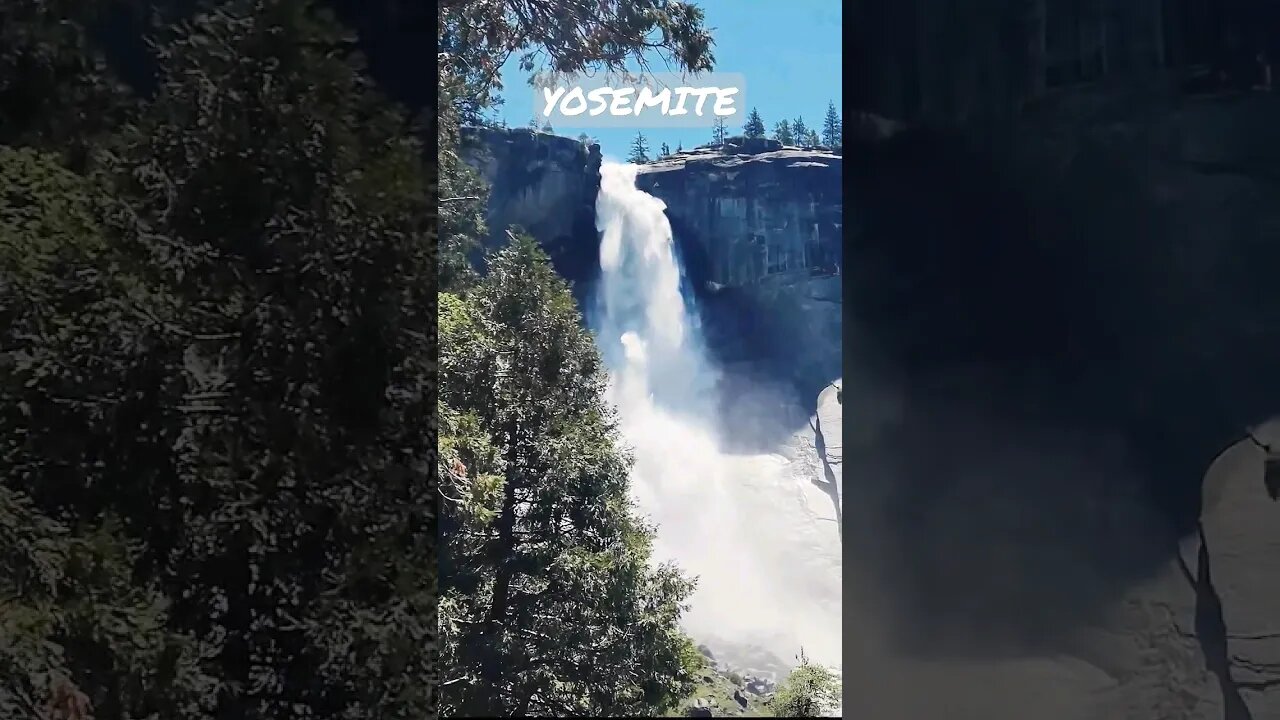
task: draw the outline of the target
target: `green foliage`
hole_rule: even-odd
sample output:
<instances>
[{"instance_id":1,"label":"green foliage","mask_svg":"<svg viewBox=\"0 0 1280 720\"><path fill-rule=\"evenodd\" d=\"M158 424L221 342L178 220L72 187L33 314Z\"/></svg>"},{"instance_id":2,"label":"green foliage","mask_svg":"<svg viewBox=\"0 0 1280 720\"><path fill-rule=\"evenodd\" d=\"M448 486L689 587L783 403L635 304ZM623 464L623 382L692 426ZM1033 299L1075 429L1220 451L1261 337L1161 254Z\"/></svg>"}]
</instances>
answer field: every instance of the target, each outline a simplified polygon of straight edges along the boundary
<instances>
[{"instance_id":1,"label":"green foliage","mask_svg":"<svg viewBox=\"0 0 1280 720\"><path fill-rule=\"evenodd\" d=\"M0 638L0 717L41 717L68 696L79 696L98 718L190 718L203 716L211 706L217 682L201 672L198 663L202 648L190 638L165 629L168 603L153 587L138 586L130 575L136 549L120 541L118 529L108 522L76 532L44 515L22 494L0 485Z\"/></svg>"},{"instance_id":2,"label":"green foliage","mask_svg":"<svg viewBox=\"0 0 1280 720\"><path fill-rule=\"evenodd\" d=\"M649 567L651 529L639 522L628 498L629 459L617 449L616 427L603 397L606 378L592 338L584 328L571 294L534 241L522 236L490 259L488 275L465 297L447 296L441 300L441 451L439 470L444 481L441 624L443 680L441 712L447 715L598 715L653 714L671 705L687 691L700 655L678 628L677 619L692 585L671 566Z\"/></svg>"},{"instance_id":3,"label":"green foliage","mask_svg":"<svg viewBox=\"0 0 1280 720\"><path fill-rule=\"evenodd\" d=\"M22 285L23 294L34 293L42 299L50 297L53 283L79 260L95 257L102 252L104 242L95 214L93 185L84 178L64 168L58 157L27 147L0 146L0 248L0 275ZM18 294L12 301L22 300L22 294Z\"/></svg>"},{"instance_id":4,"label":"green foliage","mask_svg":"<svg viewBox=\"0 0 1280 720\"><path fill-rule=\"evenodd\" d=\"M354 716L377 712L416 718L429 706L427 645L434 625L429 606L433 497L426 478L434 448L429 334L436 310L428 287L433 273L423 230L426 202L420 147L406 132L406 122L377 97L343 51L344 32L303 1L240 1L179 28L158 50L164 72L156 99L138 125L124 132L110 165L140 211L118 218L126 242L152 253L157 318L164 324L151 360L165 368L164 382L151 390L168 410L154 419L169 451L138 495L151 498L125 510L164 530L150 548L159 579L184 599L175 605L175 623L202 639L223 639L211 661L226 684L218 710L242 717Z\"/></svg>"},{"instance_id":5,"label":"green foliage","mask_svg":"<svg viewBox=\"0 0 1280 720\"><path fill-rule=\"evenodd\" d=\"M158 43L159 89L134 122L105 137L91 176L78 176L30 149L0 150L0 416L0 475L16 519L49 536L42 574L64 578L39 595L18 562L0 568L0 597L15 597L29 650L7 667L30 667L36 677L3 670L0 687L28 710L50 692L50 673L68 677L102 718L189 718L421 717L434 711L435 556L435 269L426 230L431 206L420 146L405 119L372 91L342 29L309 2L236 0L174 29Z\"/></svg>"},{"instance_id":6,"label":"green foliage","mask_svg":"<svg viewBox=\"0 0 1280 720\"><path fill-rule=\"evenodd\" d=\"M25 148L0 147L0 368L0 503L0 660L0 717L39 717L55 703L73 701L93 709L100 718L200 717L211 705L216 683L197 665L203 648L191 637L167 628L169 601L149 582L136 583L132 570L140 549L113 520L104 520L92 493L49 502L75 490L67 482L77 476L104 477L100 460L86 458L90 438L76 418L108 422L91 393L118 378L120 354L92 333L93 317L108 305L119 285L101 271L115 262L95 215L102 195L92 182L63 168L56 156ZM78 499L96 506L79 518L61 508ZM111 342L129 341L118 324ZM74 519L73 525L53 518L53 512ZM41 508L23 488L46 500Z\"/></svg>"},{"instance_id":7,"label":"green foliage","mask_svg":"<svg viewBox=\"0 0 1280 720\"><path fill-rule=\"evenodd\" d=\"M695 72L711 70L714 60L711 34L704 26L704 11L692 3L662 0L442 0L440 6L440 46L442 62L462 68L475 80L477 93L470 98L476 105L485 106L492 100L491 94L502 89L498 76L501 65L514 54L519 56L521 70L575 75L594 68L623 74L633 67L647 73L651 59L655 53L663 64Z\"/></svg>"},{"instance_id":8,"label":"green foliage","mask_svg":"<svg viewBox=\"0 0 1280 720\"><path fill-rule=\"evenodd\" d=\"M744 136L748 138L765 138L765 126L757 110L753 107L743 128Z\"/></svg>"},{"instance_id":9,"label":"green foliage","mask_svg":"<svg viewBox=\"0 0 1280 720\"><path fill-rule=\"evenodd\" d=\"M89 44L87 27L99 15L129 1L125 0L90 2L79 0L8 0L0 5L0 145L36 145L81 158L95 139L121 120L128 105L128 94L106 67L100 55Z\"/></svg>"},{"instance_id":10,"label":"green foliage","mask_svg":"<svg viewBox=\"0 0 1280 720\"><path fill-rule=\"evenodd\" d=\"M800 664L783 680L770 704L770 709L776 717L830 717L840 703L840 682L836 675L828 669L820 665L813 664L802 651L799 658Z\"/></svg>"}]
</instances>

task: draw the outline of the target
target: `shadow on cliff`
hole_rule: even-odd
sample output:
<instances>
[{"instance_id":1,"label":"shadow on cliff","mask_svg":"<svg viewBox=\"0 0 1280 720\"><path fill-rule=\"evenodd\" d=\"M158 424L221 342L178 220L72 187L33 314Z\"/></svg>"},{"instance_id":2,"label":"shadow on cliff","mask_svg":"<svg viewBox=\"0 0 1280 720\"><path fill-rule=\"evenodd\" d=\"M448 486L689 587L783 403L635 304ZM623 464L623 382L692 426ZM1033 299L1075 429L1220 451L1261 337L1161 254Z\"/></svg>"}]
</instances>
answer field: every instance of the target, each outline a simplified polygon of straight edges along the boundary
<instances>
[{"instance_id":1,"label":"shadow on cliff","mask_svg":"<svg viewBox=\"0 0 1280 720\"><path fill-rule=\"evenodd\" d=\"M1241 685L1233 677L1228 641L1228 634L1221 600L1213 584L1209 546L1202 526L1197 523L1198 545L1197 571L1193 574L1180 553L1177 558L1178 566L1184 577L1195 593L1195 635L1200 645L1207 669L1217 678L1224 703L1224 720L1253 720L1253 716L1241 693Z\"/></svg>"},{"instance_id":2,"label":"shadow on cliff","mask_svg":"<svg viewBox=\"0 0 1280 720\"><path fill-rule=\"evenodd\" d=\"M816 412L811 421L810 426L814 433L815 451L823 469L823 481L812 480L831 500L839 535L843 540L843 522L839 484L832 468L825 437L821 424L821 415Z\"/></svg>"},{"instance_id":3,"label":"shadow on cliff","mask_svg":"<svg viewBox=\"0 0 1280 720\"><path fill-rule=\"evenodd\" d=\"M785 327L797 321L740 289L715 287L710 283L712 263L700 243L681 241L692 232L677 218L669 217L681 270L683 292L700 321L700 330L718 370L722 375L719 392L722 443L725 452L760 453L777 452L802 430L817 408L818 394L835 378L799 361L810 350L788 343Z\"/></svg>"},{"instance_id":4,"label":"shadow on cliff","mask_svg":"<svg viewBox=\"0 0 1280 720\"><path fill-rule=\"evenodd\" d=\"M846 512L851 564L859 581L891 609L895 645L930 657L1051 651L1075 629L1097 618L1127 587L1168 565L1178 541L1197 527L1202 474L1219 451L1244 435L1245 429L1280 408L1280 337L1266 319L1280 316L1274 274L1280 266L1280 245L1241 251L1229 217L1222 218L1222 235L1193 249L1216 262L1188 269L1165 244L1172 232L1147 200L1149 178L1112 154L1088 151L1043 193L1030 184L1003 179L990 162L947 135L911 131L846 152L847 210L862 226L846 247L845 348L859 372L846 371Z\"/></svg>"}]
</instances>

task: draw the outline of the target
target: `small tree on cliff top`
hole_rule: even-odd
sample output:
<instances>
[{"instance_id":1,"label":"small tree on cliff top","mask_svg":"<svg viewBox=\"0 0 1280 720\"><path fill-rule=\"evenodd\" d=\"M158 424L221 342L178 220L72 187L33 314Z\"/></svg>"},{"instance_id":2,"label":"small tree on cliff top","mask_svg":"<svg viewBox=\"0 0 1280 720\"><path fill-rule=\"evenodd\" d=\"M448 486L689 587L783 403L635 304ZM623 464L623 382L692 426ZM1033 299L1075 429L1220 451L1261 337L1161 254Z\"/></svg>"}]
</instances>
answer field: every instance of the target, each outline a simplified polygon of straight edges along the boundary
<instances>
[{"instance_id":1,"label":"small tree on cliff top","mask_svg":"<svg viewBox=\"0 0 1280 720\"><path fill-rule=\"evenodd\" d=\"M747 138L764 138L766 130L763 122L757 110L754 107L750 112L746 123L743 128L744 134Z\"/></svg>"},{"instance_id":2,"label":"small tree on cliff top","mask_svg":"<svg viewBox=\"0 0 1280 720\"><path fill-rule=\"evenodd\" d=\"M628 162L635 164L641 164L648 163L650 159L648 154L650 150L646 139L642 133L638 132L636 138L632 141L630 153L628 157Z\"/></svg>"},{"instance_id":3,"label":"small tree on cliff top","mask_svg":"<svg viewBox=\"0 0 1280 720\"><path fill-rule=\"evenodd\" d=\"M806 144L810 136L810 132L802 117L797 117L791 124L791 133L794 139L797 144Z\"/></svg>"},{"instance_id":4,"label":"small tree on cliff top","mask_svg":"<svg viewBox=\"0 0 1280 720\"><path fill-rule=\"evenodd\" d=\"M784 119L775 125L774 134L774 138L784 145L793 145L795 141L790 124L787 120Z\"/></svg>"},{"instance_id":5,"label":"small tree on cliff top","mask_svg":"<svg viewBox=\"0 0 1280 720\"><path fill-rule=\"evenodd\" d=\"M839 148L842 143L842 123L839 115L833 103L829 103L823 123L822 138L823 144L833 148Z\"/></svg>"},{"instance_id":6,"label":"small tree on cliff top","mask_svg":"<svg viewBox=\"0 0 1280 720\"><path fill-rule=\"evenodd\" d=\"M717 117L714 122L713 129L713 144L717 147L721 146L724 144L727 134L726 127L723 118Z\"/></svg>"}]
</instances>

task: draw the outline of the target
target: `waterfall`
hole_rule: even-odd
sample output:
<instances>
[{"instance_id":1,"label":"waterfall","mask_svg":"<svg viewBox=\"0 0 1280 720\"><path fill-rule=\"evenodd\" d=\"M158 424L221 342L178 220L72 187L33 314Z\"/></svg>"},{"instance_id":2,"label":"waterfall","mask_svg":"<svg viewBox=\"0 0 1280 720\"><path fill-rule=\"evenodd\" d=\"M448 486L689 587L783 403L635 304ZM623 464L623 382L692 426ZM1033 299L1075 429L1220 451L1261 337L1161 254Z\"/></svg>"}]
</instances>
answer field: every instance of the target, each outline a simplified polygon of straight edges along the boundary
<instances>
[{"instance_id":1,"label":"waterfall","mask_svg":"<svg viewBox=\"0 0 1280 720\"><path fill-rule=\"evenodd\" d=\"M697 314L686 296L664 202L636 188L637 166L607 163L601 168L601 186L596 205L601 274L590 322L610 373L610 401L618 410L621 433L634 458L632 492L639 509L656 524L655 561L673 560L699 581L683 623L693 638L738 667L761 668L760 650L789 667L802 647L814 661L839 667L841 644L840 545L829 499L812 486L822 472L813 453L732 454L721 449L718 390L723 370L717 367L701 336ZM838 443L838 424L826 443ZM760 402L761 415L771 414Z\"/></svg>"}]
</instances>

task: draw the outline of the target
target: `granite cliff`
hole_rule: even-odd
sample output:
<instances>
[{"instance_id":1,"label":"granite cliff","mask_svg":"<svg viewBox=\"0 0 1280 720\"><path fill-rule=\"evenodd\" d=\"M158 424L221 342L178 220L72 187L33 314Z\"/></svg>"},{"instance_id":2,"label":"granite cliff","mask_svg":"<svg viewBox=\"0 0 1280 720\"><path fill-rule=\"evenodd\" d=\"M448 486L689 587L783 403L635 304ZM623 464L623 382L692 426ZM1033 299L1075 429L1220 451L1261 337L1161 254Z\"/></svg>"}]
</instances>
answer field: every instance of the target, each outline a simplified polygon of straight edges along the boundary
<instances>
[{"instance_id":1,"label":"granite cliff","mask_svg":"<svg viewBox=\"0 0 1280 720\"><path fill-rule=\"evenodd\" d=\"M784 148L774 141L736 138L721 148L686 151L642 167L637 186L664 201L690 287L701 308L711 345L726 363L793 382L802 397L811 398L841 373L840 270L842 259L841 156L820 148ZM594 213L601 157L597 146L525 129L470 129L468 159L492 185L488 219L499 243L501 229L512 224L523 226L547 247L560 272L582 289L589 288L597 272L598 244Z\"/></svg>"},{"instance_id":2,"label":"granite cliff","mask_svg":"<svg viewBox=\"0 0 1280 720\"><path fill-rule=\"evenodd\" d=\"M742 139L718 149L705 148L680 154L643 166L636 182L640 188L664 201L688 277L700 297L713 346L720 348L722 360L764 361L771 373L797 382L804 397L811 397L841 374L841 365L842 164L842 156L820 149L784 148L772 141Z\"/></svg>"},{"instance_id":3,"label":"granite cliff","mask_svg":"<svg viewBox=\"0 0 1280 720\"><path fill-rule=\"evenodd\" d=\"M592 270L597 260L595 218L595 202L599 187L600 152L597 145L585 145L577 140L526 129L464 128L464 159L479 171L490 186L487 221L491 230L491 244L502 244L506 227L519 225L540 241L552 257L561 273L572 280L581 281L592 276Z\"/></svg>"}]
</instances>

